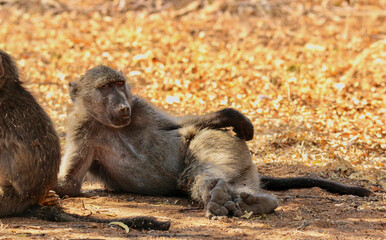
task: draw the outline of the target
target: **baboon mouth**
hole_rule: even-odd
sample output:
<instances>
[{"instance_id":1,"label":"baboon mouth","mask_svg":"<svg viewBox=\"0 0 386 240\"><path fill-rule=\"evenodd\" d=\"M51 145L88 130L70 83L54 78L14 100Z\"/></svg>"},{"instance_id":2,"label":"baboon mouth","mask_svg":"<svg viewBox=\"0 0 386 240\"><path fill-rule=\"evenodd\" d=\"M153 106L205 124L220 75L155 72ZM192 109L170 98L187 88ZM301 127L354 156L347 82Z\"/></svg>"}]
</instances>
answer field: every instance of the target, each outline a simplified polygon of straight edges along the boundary
<instances>
[{"instance_id":1,"label":"baboon mouth","mask_svg":"<svg viewBox=\"0 0 386 240\"><path fill-rule=\"evenodd\" d=\"M128 117L118 118L112 118L111 120L111 124L115 127L123 127L129 125L131 123L131 119L128 115Z\"/></svg>"}]
</instances>

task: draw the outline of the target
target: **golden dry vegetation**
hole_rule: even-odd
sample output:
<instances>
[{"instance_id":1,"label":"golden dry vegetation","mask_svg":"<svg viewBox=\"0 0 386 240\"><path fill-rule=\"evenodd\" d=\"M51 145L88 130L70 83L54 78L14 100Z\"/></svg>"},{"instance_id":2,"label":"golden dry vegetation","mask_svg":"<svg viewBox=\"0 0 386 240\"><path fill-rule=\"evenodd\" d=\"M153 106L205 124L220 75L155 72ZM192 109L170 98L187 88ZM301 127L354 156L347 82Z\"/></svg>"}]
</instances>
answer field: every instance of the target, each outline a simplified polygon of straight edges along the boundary
<instances>
[{"instance_id":1,"label":"golden dry vegetation","mask_svg":"<svg viewBox=\"0 0 386 240\"><path fill-rule=\"evenodd\" d=\"M104 64L122 71L132 83L134 92L176 115L199 114L233 106L249 117L255 126L255 138L248 145L262 173L277 176L309 174L361 185L372 189L377 195L370 201L362 200L360 207L385 217L386 159L386 30L386 0L366 0L347 1L341 0L305 0L297 1L283 0L228 0L210 1L144 0L140 1L64 0L0 0L0 47L15 57L22 72L25 85L36 97L54 121L61 137L65 135L65 118L71 103L68 94L68 82L77 78L88 69L99 64ZM376 240L386 221L379 219L374 235L363 235ZM16 234L11 224L0 231ZM228 237L249 237L237 232L228 233ZM297 228L295 235L289 236L307 239ZM339 230L326 237L339 236Z\"/></svg>"}]
</instances>

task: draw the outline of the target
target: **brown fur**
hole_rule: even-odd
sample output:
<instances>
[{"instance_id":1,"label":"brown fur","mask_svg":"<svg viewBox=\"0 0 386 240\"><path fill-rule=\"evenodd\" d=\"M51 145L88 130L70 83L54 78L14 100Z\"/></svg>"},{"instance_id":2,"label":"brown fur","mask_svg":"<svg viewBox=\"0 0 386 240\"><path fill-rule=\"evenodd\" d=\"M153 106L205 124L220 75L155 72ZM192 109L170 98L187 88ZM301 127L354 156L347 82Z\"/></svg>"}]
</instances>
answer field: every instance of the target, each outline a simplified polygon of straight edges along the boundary
<instances>
[{"instance_id":1,"label":"brown fur","mask_svg":"<svg viewBox=\"0 0 386 240\"><path fill-rule=\"evenodd\" d=\"M0 141L0 208L0 217L20 213L32 205L41 201L56 182L60 161L60 147L59 140L54 129L52 122L30 93L24 89L19 78L16 65L10 56L6 53L0 50Z\"/></svg>"}]
</instances>

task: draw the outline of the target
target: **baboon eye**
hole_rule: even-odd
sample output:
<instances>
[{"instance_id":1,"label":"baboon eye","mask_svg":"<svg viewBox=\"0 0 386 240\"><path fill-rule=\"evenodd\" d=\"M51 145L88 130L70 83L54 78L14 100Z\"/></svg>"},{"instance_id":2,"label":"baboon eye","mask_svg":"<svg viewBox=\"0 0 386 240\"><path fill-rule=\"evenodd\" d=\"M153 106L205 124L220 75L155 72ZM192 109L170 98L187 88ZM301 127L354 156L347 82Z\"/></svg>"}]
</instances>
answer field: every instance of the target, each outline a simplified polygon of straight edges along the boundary
<instances>
[{"instance_id":1,"label":"baboon eye","mask_svg":"<svg viewBox=\"0 0 386 240\"><path fill-rule=\"evenodd\" d=\"M111 87L111 83L108 83L103 85L99 88L103 89L106 89Z\"/></svg>"},{"instance_id":2,"label":"baboon eye","mask_svg":"<svg viewBox=\"0 0 386 240\"><path fill-rule=\"evenodd\" d=\"M124 85L124 81L120 81L116 82L117 85L120 86Z\"/></svg>"}]
</instances>

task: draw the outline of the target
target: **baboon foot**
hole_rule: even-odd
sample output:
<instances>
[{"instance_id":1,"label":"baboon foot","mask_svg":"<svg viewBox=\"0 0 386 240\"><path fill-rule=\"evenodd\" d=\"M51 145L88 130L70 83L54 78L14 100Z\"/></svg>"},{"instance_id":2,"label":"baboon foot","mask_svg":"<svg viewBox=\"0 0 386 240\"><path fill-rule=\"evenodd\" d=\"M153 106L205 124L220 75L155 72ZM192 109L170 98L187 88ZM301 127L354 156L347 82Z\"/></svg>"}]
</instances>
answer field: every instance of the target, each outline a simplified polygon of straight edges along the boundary
<instances>
[{"instance_id":1,"label":"baboon foot","mask_svg":"<svg viewBox=\"0 0 386 240\"><path fill-rule=\"evenodd\" d=\"M61 202L60 198L56 193L55 191L51 190L50 190L42 201L39 202L40 205L47 206L61 206Z\"/></svg>"},{"instance_id":2,"label":"baboon foot","mask_svg":"<svg viewBox=\"0 0 386 240\"><path fill-rule=\"evenodd\" d=\"M262 194L260 195L250 194L245 192L241 192L240 194L240 198L237 202L237 206L241 211L243 213L247 212L260 213L270 213L274 211L277 207L278 206L277 202L275 198L271 196Z\"/></svg>"},{"instance_id":3,"label":"baboon foot","mask_svg":"<svg viewBox=\"0 0 386 240\"><path fill-rule=\"evenodd\" d=\"M211 218L216 217L227 216L231 215L235 216L239 216L241 215L241 211L240 210L232 199L232 197L231 192L230 192L226 182L223 180L219 180L215 187L211 190L210 194L211 196L209 201L206 207L206 216L211 219Z\"/></svg>"}]
</instances>

